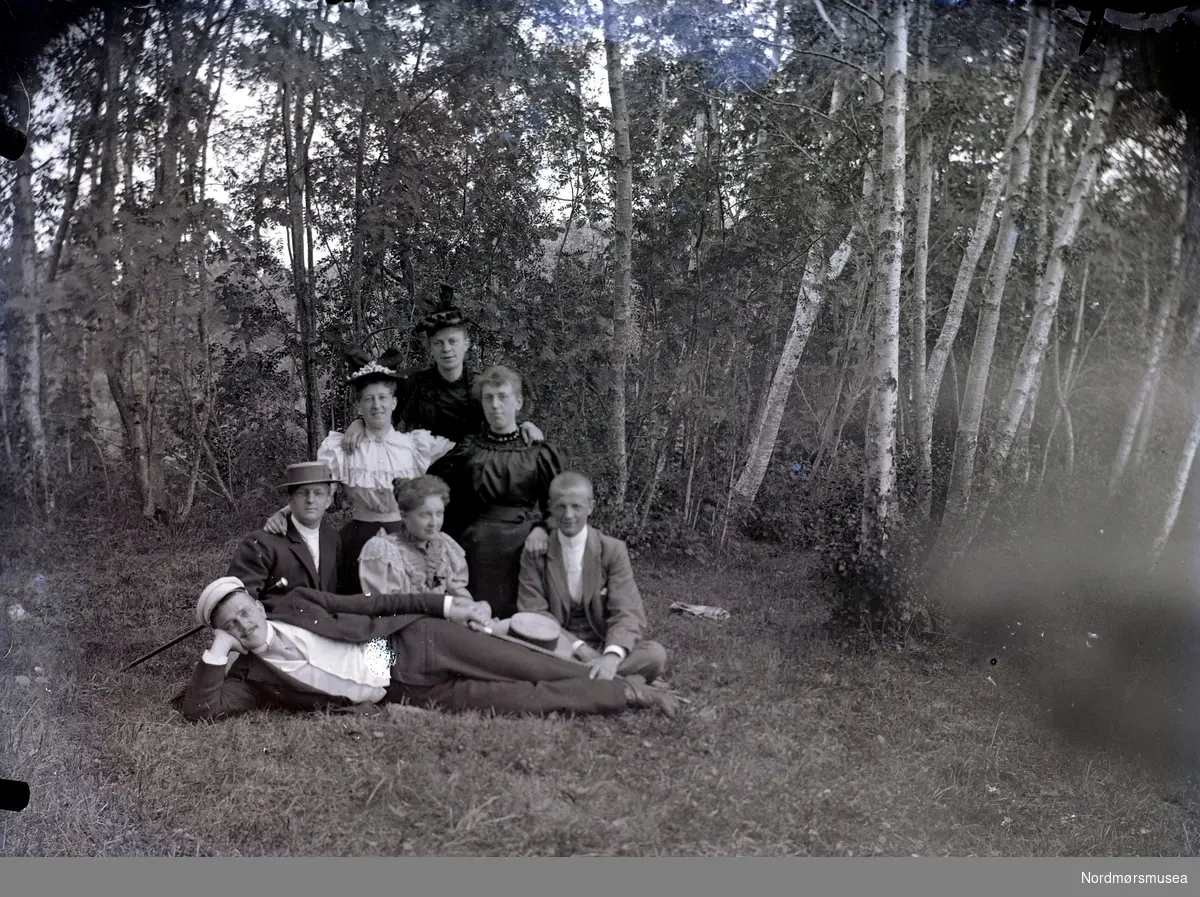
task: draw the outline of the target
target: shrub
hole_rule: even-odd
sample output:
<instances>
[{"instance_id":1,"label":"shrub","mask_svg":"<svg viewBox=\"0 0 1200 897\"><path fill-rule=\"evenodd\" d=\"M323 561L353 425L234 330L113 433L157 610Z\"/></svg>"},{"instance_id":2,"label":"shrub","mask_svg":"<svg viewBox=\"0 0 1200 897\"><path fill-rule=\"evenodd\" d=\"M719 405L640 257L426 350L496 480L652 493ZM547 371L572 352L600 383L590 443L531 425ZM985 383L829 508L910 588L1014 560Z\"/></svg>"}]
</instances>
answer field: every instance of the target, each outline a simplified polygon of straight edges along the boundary
<instances>
[{"instance_id":1,"label":"shrub","mask_svg":"<svg viewBox=\"0 0 1200 897\"><path fill-rule=\"evenodd\" d=\"M821 536L817 548L821 558L822 579L829 588L830 612L828 623L832 636L848 647L874 647L923 639L938 630L935 606L925 591L923 576L930 538L928 532L916 527L894 527L885 538L884 544L864 545L861 530L862 490L853 499L824 509Z\"/></svg>"}]
</instances>

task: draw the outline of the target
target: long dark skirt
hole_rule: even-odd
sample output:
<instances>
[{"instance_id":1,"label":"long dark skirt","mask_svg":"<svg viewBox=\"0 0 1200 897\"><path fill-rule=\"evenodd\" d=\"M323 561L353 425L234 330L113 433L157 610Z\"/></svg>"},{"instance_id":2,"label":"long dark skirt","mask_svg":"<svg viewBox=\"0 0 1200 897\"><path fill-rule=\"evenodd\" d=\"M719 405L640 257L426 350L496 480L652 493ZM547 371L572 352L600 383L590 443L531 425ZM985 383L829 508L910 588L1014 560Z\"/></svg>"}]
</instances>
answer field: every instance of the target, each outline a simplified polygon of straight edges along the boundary
<instances>
[{"instance_id":1,"label":"long dark skirt","mask_svg":"<svg viewBox=\"0 0 1200 897\"><path fill-rule=\"evenodd\" d=\"M402 531L404 521L376 522L361 521L352 519L339 530L342 547L341 567L338 573L339 589L346 594L356 594L362 591L358 563L361 552L366 543L382 529L390 534Z\"/></svg>"},{"instance_id":2,"label":"long dark skirt","mask_svg":"<svg viewBox=\"0 0 1200 897\"><path fill-rule=\"evenodd\" d=\"M475 600L488 602L496 619L507 619L517 611L517 594L521 555L525 540L530 532L540 521L540 515L533 509L494 506L488 508L464 529L460 543L466 555L469 575L468 589Z\"/></svg>"}]
</instances>

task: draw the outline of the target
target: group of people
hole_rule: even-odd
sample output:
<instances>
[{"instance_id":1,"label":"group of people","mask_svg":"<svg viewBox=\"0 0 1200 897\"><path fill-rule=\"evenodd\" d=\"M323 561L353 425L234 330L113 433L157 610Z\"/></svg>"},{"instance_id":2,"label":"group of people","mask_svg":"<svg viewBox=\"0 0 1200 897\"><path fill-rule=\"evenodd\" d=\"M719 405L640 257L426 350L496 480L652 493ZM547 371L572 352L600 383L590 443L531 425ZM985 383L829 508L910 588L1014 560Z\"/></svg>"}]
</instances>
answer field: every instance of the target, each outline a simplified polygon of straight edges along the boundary
<instances>
[{"instance_id":1,"label":"group of people","mask_svg":"<svg viewBox=\"0 0 1200 897\"><path fill-rule=\"evenodd\" d=\"M443 299L442 306L419 324L434 365L415 372L402 372L394 350L376 359L354 352L349 382L360 415L344 432L330 431L314 460L290 465L280 488L287 488L288 503L239 543L226 575L209 584L197 599L197 620L214 634L175 705L190 719L216 719L258 708L311 709L398 702L433 708L511 713L608 713L648 707L674 717L680 700L661 684L667 652L645 636L646 615L625 544L588 525L594 506L593 483L581 473L565 469L561 456L532 422L518 422L524 386L517 372L497 364L476 375L464 365L471 344L466 317ZM350 504L352 519L337 532L323 518L340 486ZM531 617L550 626L550 641L538 642L516 624Z\"/></svg>"}]
</instances>

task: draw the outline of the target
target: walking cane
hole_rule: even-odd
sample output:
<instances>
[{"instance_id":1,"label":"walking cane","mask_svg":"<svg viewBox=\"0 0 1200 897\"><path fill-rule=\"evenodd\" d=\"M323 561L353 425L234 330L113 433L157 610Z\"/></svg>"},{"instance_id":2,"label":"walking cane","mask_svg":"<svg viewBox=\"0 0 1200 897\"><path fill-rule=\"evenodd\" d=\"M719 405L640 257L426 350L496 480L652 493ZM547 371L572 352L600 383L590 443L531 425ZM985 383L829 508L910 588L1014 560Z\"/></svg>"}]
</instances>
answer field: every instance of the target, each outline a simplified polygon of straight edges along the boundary
<instances>
[{"instance_id":1,"label":"walking cane","mask_svg":"<svg viewBox=\"0 0 1200 897\"><path fill-rule=\"evenodd\" d=\"M160 653L175 645L208 628L206 624L200 624L134 661L122 670L128 671ZM275 588L285 587L289 584L286 578L281 578L262 592L267 592Z\"/></svg>"},{"instance_id":2,"label":"walking cane","mask_svg":"<svg viewBox=\"0 0 1200 897\"><path fill-rule=\"evenodd\" d=\"M144 655L123 668L123 671L128 671L160 653L209 627L203 624L201 624L187 631L161 646Z\"/></svg>"}]
</instances>

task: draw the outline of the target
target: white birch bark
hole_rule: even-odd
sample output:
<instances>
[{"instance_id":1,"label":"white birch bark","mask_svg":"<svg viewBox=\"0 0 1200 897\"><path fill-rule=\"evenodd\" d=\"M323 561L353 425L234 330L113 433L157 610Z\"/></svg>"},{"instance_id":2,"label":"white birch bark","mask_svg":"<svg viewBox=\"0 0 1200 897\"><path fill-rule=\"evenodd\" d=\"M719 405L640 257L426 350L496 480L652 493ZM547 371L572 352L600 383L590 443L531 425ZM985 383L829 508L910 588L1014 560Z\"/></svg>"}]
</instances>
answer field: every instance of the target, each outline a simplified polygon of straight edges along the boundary
<instances>
[{"instance_id":1,"label":"white birch bark","mask_svg":"<svg viewBox=\"0 0 1200 897\"><path fill-rule=\"evenodd\" d=\"M1143 448L1152 423L1150 406L1157 391L1171 330L1170 325L1175 318L1181 300L1183 274L1182 255L1189 196L1188 167L1181 159L1176 195L1177 203L1167 282L1149 336L1146 366L1127 413L1120 440L1109 474L1108 493L1110 497L1115 496L1122 485L1140 430L1147 434L1139 441Z\"/></svg>"},{"instance_id":2,"label":"white birch bark","mask_svg":"<svg viewBox=\"0 0 1200 897\"><path fill-rule=\"evenodd\" d=\"M1055 229L1054 240L1047 262L1034 293L1033 317L1007 394L1003 402L985 468L980 499L973 515L969 536L975 531L985 515L999 485L1040 372L1051 328L1056 315L1066 268L1066 252L1073 244L1097 173L1108 125L1115 104L1116 87L1121 71L1120 55L1110 48L1107 52L1083 149Z\"/></svg>"},{"instance_id":3,"label":"white birch bark","mask_svg":"<svg viewBox=\"0 0 1200 897\"><path fill-rule=\"evenodd\" d=\"M1198 413L1185 443L1168 499L1163 522L1152 546L1152 554L1155 561L1160 557L1169 539L1175 523L1186 491L1197 449L1200 445L1200 413Z\"/></svg>"},{"instance_id":4,"label":"white birch bark","mask_svg":"<svg viewBox=\"0 0 1200 897\"><path fill-rule=\"evenodd\" d=\"M840 277L849 259L858 231L857 225L853 224L825 263L821 259L821 244L818 240L809 249L788 333L778 362L754 424L745 462L733 488L732 502L746 508L753 503L764 479L772 456L796 371L815 322L824 305L826 284ZM844 92L839 86L843 80L840 73L835 80L829 103L829 117L835 116L844 100ZM864 210L868 208L873 195L873 180L869 168L864 173L862 192ZM827 141L833 132L831 127L822 140Z\"/></svg>"},{"instance_id":5,"label":"white birch bark","mask_svg":"<svg viewBox=\"0 0 1200 897\"><path fill-rule=\"evenodd\" d=\"M1056 408L1043 449L1041 465L1035 491L1040 491L1046 475L1050 450L1060 421L1064 422L1065 440L1065 470L1067 481L1072 481L1074 474L1075 446L1074 427L1069 405L1069 400L1077 375L1078 368L1081 364L1080 352L1087 301L1087 290L1090 262L1085 261L1081 277L1074 325L1069 353L1065 367L1060 364L1060 350L1056 341L1053 348L1054 369L1053 374Z\"/></svg>"},{"instance_id":6,"label":"white birch bark","mask_svg":"<svg viewBox=\"0 0 1200 897\"><path fill-rule=\"evenodd\" d=\"M631 246L633 225L632 204L632 166L629 118L626 100L621 47L617 32L617 12L613 0L603 0L605 48L614 140L614 168L612 176L614 203L614 249L615 253L613 330L609 417L610 421L610 452L616 475L612 502L618 511L623 508L628 485L628 470L626 440L626 406L625 383L630 343L630 322L632 298Z\"/></svg>"},{"instance_id":7,"label":"white birch bark","mask_svg":"<svg viewBox=\"0 0 1200 897\"><path fill-rule=\"evenodd\" d=\"M797 367L817 317L824 304L825 284L839 276L849 258L856 230L853 225L826 264L822 264L820 242L814 243L809 251L789 330L759 419L756 423L746 461L733 489L733 501L746 507L754 501L770 462Z\"/></svg>"},{"instance_id":8,"label":"white birch bark","mask_svg":"<svg viewBox=\"0 0 1200 897\"><path fill-rule=\"evenodd\" d=\"M980 425L993 358L1003 296L1021 228L1031 164L1031 134L1049 30L1047 12L1040 7L1032 9L1027 35L1020 86L1008 140L1012 153L1009 164L1005 204L985 282L959 416L946 503L943 532L951 533L969 506L974 476Z\"/></svg>"},{"instance_id":9,"label":"white birch bark","mask_svg":"<svg viewBox=\"0 0 1200 897\"><path fill-rule=\"evenodd\" d=\"M864 548L886 555L886 537L895 516L895 470L896 412L899 380L900 300L903 253L903 216L905 196L905 153L907 98L908 0L896 0L887 16L883 71L884 99L882 112L881 191L878 224L878 253L875 283L875 331L872 358L872 394L867 423L865 491L861 529Z\"/></svg>"},{"instance_id":10,"label":"white birch bark","mask_svg":"<svg viewBox=\"0 0 1200 897\"><path fill-rule=\"evenodd\" d=\"M921 119L917 145L916 183L917 204L914 228L913 295L911 299L910 354L912 404L918 460L916 495L918 511L922 519L930 517L932 498L932 409L926 410L927 320L927 283L930 223L933 185L932 139L928 117L931 106L929 56L929 44L932 21L932 4L926 3L919 6L921 25L918 38L918 108Z\"/></svg>"}]
</instances>

